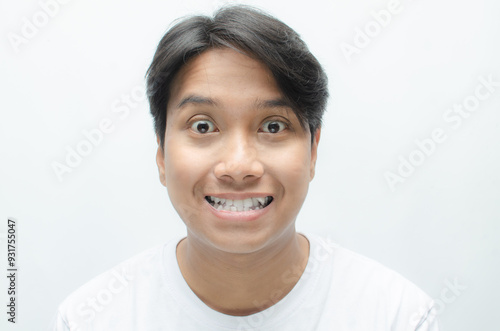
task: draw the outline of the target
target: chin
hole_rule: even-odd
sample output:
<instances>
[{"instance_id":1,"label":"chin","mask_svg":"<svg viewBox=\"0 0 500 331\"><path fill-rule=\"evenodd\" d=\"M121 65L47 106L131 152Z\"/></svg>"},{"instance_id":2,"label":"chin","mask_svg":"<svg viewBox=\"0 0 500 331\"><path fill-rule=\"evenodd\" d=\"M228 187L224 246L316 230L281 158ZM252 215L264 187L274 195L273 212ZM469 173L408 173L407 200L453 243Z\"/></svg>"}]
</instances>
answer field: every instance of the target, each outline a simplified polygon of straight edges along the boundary
<instances>
[{"instance_id":1,"label":"chin","mask_svg":"<svg viewBox=\"0 0 500 331\"><path fill-rule=\"evenodd\" d=\"M280 235L275 233L270 232L263 229L253 231L249 231L247 229L242 231L228 231L224 233L219 233L209 236L205 236L206 243L218 250L226 253L239 254L249 254L261 251L272 246Z\"/></svg>"}]
</instances>

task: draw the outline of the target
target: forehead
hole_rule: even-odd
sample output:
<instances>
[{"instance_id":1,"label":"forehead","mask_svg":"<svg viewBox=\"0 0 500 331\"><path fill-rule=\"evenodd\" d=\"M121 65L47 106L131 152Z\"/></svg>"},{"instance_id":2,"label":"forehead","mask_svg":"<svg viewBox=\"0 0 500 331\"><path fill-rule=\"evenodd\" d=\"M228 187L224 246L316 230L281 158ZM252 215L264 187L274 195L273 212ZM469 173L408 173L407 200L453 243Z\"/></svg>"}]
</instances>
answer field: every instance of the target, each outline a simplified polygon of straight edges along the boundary
<instances>
[{"instance_id":1,"label":"forehead","mask_svg":"<svg viewBox=\"0 0 500 331\"><path fill-rule=\"evenodd\" d=\"M262 63L250 57L231 49L226 48L222 49L213 49L206 51L192 59L181 68L174 79L171 86L169 102L167 109L178 108L180 102L191 96L200 96L207 99L216 100L229 107L235 107L258 101L284 99L282 94L270 70Z\"/></svg>"}]
</instances>

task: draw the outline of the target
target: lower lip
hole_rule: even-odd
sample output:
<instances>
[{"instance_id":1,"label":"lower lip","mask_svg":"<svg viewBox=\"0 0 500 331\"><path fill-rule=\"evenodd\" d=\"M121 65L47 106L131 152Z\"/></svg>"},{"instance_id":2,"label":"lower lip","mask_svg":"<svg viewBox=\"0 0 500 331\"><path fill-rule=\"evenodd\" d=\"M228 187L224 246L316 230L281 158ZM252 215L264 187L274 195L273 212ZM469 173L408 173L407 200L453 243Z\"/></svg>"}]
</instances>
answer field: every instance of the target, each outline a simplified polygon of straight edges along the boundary
<instances>
[{"instance_id":1,"label":"lower lip","mask_svg":"<svg viewBox=\"0 0 500 331\"><path fill-rule=\"evenodd\" d=\"M243 211L237 212L239 211L234 211L218 210L212 206L209 202L204 199L205 203L212 214L219 218L224 220L238 222L236 221L245 222L255 221L266 213L267 213L270 208L273 204L274 200L268 205L264 208L256 210Z\"/></svg>"}]
</instances>

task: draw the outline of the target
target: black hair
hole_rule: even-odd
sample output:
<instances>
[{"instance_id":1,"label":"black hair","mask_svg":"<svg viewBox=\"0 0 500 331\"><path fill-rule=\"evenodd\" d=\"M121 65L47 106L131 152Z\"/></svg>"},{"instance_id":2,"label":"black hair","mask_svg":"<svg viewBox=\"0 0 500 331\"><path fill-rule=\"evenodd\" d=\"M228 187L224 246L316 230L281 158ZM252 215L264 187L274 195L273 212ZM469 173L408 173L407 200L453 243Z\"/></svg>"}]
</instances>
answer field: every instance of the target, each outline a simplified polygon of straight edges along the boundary
<instances>
[{"instance_id":1,"label":"black hair","mask_svg":"<svg viewBox=\"0 0 500 331\"><path fill-rule=\"evenodd\" d=\"M220 8L213 17L203 16L193 16L182 20L173 26L163 37L159 43L151 64L146 74L147 80L147 91L156 134L160 137L160 141L163 149L166 126L167 106L171 84L180 68L190 59L209 49L228 47L242 52L266 65L272 73L282 93L304 128L308 125L313 140L315 131L320 127L328 96L327 76L316 58L311 54L306 45L297 33L284 23L266 13L248 6L237 5Z\"/></svg>"}]
</instances>

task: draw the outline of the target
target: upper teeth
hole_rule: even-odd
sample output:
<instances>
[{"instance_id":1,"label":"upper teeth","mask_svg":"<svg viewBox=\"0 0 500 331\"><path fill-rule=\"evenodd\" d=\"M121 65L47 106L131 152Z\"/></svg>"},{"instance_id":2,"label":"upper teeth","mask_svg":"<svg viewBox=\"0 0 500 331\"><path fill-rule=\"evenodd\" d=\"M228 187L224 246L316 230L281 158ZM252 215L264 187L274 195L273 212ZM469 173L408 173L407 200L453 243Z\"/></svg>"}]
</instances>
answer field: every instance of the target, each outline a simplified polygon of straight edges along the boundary
<instances>
[{"instance_id":1,"label":"upper teeth","mask_svg":"<svg viewBox=\"0 0 500 331\"><path fill-rule=\"evenodd\" d=\"M234 211L244 211L255 210L263 208L271 201L271 197L265 197L249 198L241 200L235 200L219 198L211 196L207 196L209 201L215 208L219 210Z\"/></svg>"}]
</instances>

